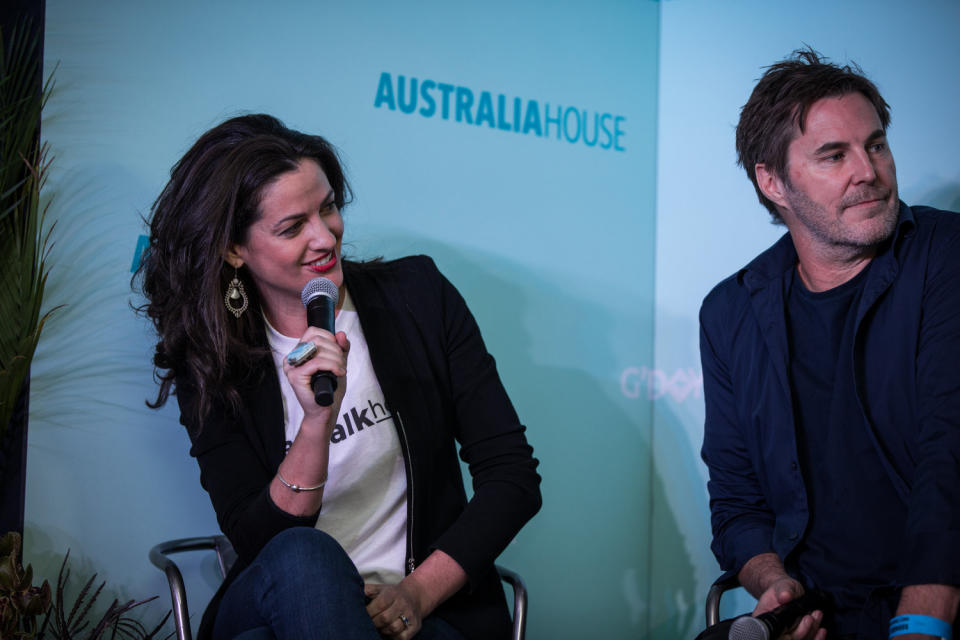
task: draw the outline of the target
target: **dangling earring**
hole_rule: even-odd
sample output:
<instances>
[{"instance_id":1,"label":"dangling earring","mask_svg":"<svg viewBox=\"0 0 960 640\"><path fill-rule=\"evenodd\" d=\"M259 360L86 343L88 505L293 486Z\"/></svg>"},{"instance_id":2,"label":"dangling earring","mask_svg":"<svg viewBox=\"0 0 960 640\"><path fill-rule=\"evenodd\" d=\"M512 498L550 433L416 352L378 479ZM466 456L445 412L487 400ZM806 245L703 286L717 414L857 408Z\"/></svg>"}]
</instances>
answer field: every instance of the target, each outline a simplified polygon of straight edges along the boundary
<instances>
[{"instance_id":1,"label":"dangling earring","mask_svg":"<svg viewBox=\"0 0 960 640\"><path fill-rule=\"evenodd\" d=\"M224 302L226 307L235 317L239 319L248 307L248 300L243 283L237 278L237 271L235 267L235 274L228 286L224 298Z\"/></svg>"}]
</instances>

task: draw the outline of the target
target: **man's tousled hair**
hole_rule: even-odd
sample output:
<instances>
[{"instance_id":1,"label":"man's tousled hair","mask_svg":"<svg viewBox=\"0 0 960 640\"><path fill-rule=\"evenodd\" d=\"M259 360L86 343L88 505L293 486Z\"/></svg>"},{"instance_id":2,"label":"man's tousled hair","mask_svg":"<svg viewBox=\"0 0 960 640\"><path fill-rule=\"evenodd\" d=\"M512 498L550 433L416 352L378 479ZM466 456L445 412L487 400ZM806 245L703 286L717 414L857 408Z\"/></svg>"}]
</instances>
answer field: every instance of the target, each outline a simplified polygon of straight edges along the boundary
<instances>
[{"instance_id":1,"label":"man's tousled hair","mask_svg":"<svg viewBox=\"0 0 960 640\"><path fill-rule=\"evenodd\" d=\"M774 203L765 196L758 185L755 166L760 163L784 181L787 175L788 151L790 143L798 133L803 134L806 114L812 104L823 98L859 92L875 107L884 132L890 124L889 106L871 81L865 77L862 70L855 62L839 67L811 48L807 47L793 52L789 58L767 67L742 110L736 132L736 147L739 165L744 168L755 188L760 201L770 212L774 223L782 224L782 219Z\"/></svg>"}]
</instances>

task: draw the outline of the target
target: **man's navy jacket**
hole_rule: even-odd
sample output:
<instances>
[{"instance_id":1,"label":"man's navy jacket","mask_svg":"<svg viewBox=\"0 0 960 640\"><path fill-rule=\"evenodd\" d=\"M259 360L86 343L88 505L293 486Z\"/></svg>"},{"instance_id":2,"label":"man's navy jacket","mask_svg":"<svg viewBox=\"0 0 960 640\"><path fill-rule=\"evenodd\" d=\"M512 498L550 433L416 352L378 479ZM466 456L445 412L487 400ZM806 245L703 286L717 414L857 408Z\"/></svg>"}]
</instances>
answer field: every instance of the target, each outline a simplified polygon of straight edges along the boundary
<instances>
[{"instance_id":1,"label":"man's navy jacket","mask_svg":"<svg viewBox=\"0 0 960 640\"><path fill-rule=\"evenodd\" d=\"M869 437L896 491L887 501L903 501L908 515L902 531L877 531L875 535L888 537L900 559L899 575L881 576L889 585L928 584L960 584L960 215L924 207L909 207L901 202L897 229L872 262L857 311L853 359L857 399ZM799 464L788 368L788 352L784 299L785 275L797 265L797 255L788 233L743 269L717 285L705 299L700 313L702 358L706 414L702 457L708 466L714 552L723 570L736 573L754 555L773 551L785 560L803 537L809 520L807 497ZM843 483L845 469L822 469Z\"/></svg>"}]
</instances>

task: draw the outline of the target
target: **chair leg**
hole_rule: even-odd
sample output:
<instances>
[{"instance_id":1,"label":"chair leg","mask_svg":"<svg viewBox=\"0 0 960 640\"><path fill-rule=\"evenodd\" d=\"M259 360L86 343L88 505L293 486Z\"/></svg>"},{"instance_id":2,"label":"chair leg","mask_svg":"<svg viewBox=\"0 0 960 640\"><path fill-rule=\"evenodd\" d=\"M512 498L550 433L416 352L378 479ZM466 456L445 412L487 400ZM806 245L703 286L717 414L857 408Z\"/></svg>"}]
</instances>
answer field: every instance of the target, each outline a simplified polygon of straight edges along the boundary
<instances>
[{"instance_id":1,"label":"chair leg","mask_svg":"<svg viewBox=\"0 0 960 640\"><path fill-rule=\"evenodd\" d=\"M512 640L524 640L527 614L528 595L525 583L520 575L497 564L496 568L502 580L511 586L513 591L514 599L513 631L512 636Z\"/></svg>"}]
</instances>

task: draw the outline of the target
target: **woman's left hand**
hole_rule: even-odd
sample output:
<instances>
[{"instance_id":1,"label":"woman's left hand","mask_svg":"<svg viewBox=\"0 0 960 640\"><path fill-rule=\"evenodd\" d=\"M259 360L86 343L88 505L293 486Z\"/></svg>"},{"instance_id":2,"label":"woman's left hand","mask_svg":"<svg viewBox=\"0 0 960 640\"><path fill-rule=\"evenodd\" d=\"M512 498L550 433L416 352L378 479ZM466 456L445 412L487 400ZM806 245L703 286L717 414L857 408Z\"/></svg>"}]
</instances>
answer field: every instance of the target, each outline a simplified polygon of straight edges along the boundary
<instances>
[{"instance_id":1,"label":"woman's left hand","mask_svg":"<svg viewBox=\"0 0 960 640\"><path fill-rule=\"evenodd\" d=\"M416 636L422 625L422 617L420 600L414 592L415 588L408 579L396 585L366 584L364 588L366 595L373 598L366 607L368 613L381 635L398 640L408 640Z\"/></svg>"}]
</instances>

